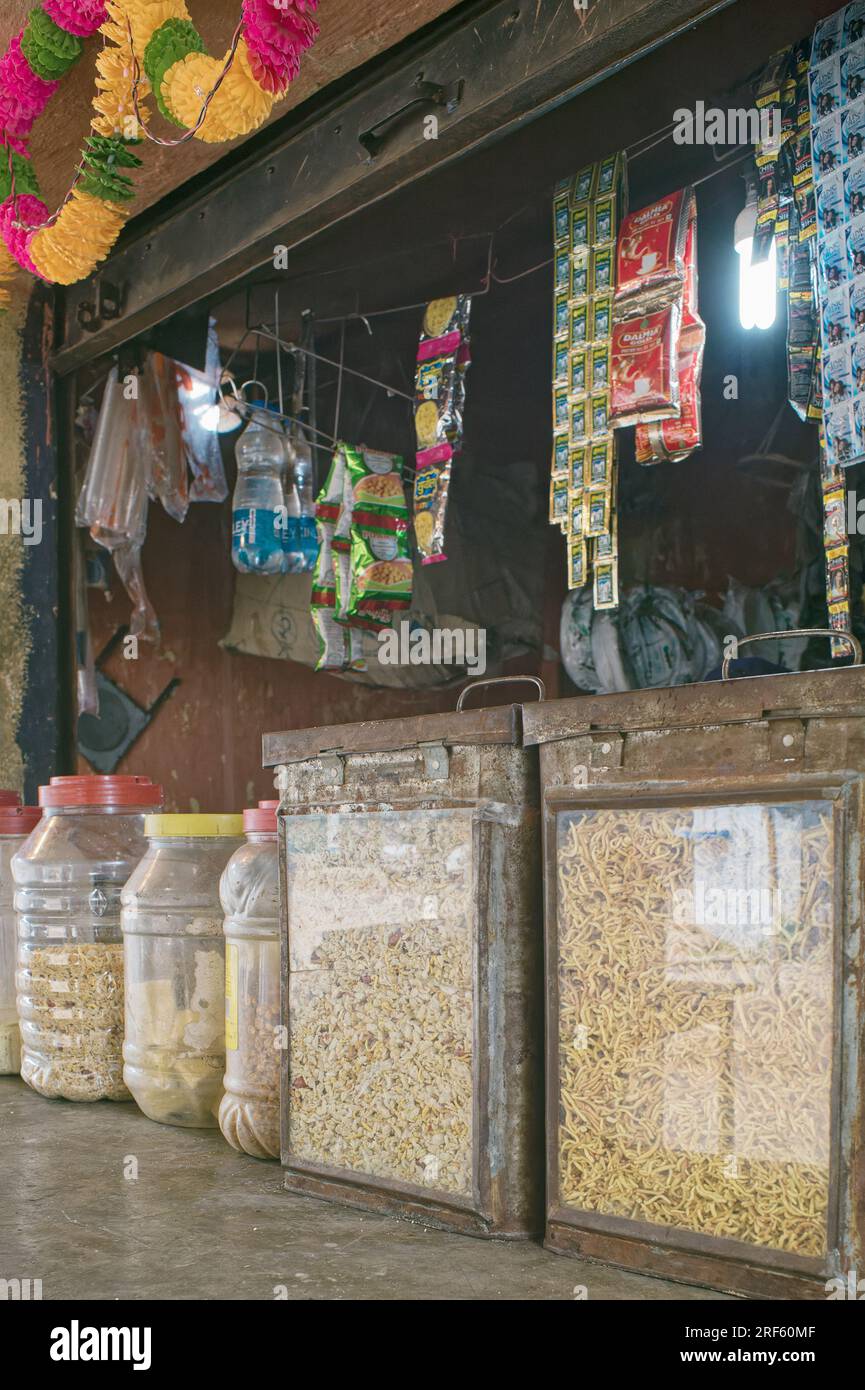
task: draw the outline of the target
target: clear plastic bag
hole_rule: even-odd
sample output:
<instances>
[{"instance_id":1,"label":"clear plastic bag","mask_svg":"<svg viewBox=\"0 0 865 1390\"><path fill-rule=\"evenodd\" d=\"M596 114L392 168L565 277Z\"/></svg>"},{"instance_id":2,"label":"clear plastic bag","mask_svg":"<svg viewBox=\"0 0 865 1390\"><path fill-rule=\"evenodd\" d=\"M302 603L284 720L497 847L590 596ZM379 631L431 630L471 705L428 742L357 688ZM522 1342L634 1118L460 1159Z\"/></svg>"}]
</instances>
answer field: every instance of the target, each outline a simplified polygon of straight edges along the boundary
<instances>
[{"instance_id":1,"label":"clear plastic bag","mask_svg":"<svg viewBox=\"0 0 865 1390\"><path fill-rule=\"evenodd\" d=\"M183 419L179 398L175 363L160 353L152 352L147 355L139 384L140 409L138 413L140 447L149 460L149 471L153 498L159 500L168 514L180 524L185 520L190 500L186 451L183 438Z\"/></svg>"},{"instance_id":2,"label":"clear plastic bag","mask_svg":"<svg viewBox=\"0 0 865 1390\"><path fill-rule=\"evenodd\" d=\"M205 373L198 372L177 362L173 363L182 423L183 437L190 469L193 475L190 491L190 501L220 503L228 497L228 485L225 475L218 433L204 425L202 418L217 406L218 390L221 374L221 360L215 319L211 319L209 326Z\"/></svg>"},{"instance_id":3,"label":"clear plastic bag","mask_svg":"<svg viewBox=\"0 0 865 1390\"><path fill-rule=\"evenodd\" d=\"M141 447L141 403L137 396L127 395L114 366L108 376L93 444L76 510L76 524L89 528L92 538L112 554L119 575L133 604L130 628L131 635L150 641L158 640L158 622L146 592L141 562L141 553L146 533L149 494L153 485L150 453Z\"/></svg>"}]
</instances>

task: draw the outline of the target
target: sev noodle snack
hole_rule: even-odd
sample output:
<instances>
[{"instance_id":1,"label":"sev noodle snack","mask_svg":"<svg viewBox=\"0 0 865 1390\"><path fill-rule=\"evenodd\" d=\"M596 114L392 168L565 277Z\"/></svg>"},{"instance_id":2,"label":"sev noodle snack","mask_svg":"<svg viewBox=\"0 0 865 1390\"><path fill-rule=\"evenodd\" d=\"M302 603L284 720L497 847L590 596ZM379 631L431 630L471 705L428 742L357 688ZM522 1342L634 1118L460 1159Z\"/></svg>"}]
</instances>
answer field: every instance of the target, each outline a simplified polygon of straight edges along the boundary
<instances>
[{"instance_id":1,"label":"sev noodle snack","mask_svg":"<svg viewBox=\"0 0 865 1390\"><path fill-rule=\"evenodd\" d=\"M293 1159L467 1195L473 1190L473 812L448 811L292 816L286 822L290 969L289 984L289 1146Z\"/></svg>"},{"instance_id":2,"label":"sev noodle snack","mask_svg":"<svg viewBox=\"0 0 865 1390\"><path fill-rule=\"evenodd\" d=\"M347 603L344 612L354 627L378 631L392 627L396 618L410 608L413 584L413 568L410 554L409 515L403 481L403 461L402 456L378 452L362 446L346 451L348 486L351 496L350 556ZM337 587L338 596L343 586L338 576Z\"/></svg>"},{"instance_id":3,"label":"sev noodle snack","mask_svg":"<svg viewBox=\"0 0 865 1390\"><path fill-rule=\"evenodd\" d=\"M815 802L699 809L587 810L560 814L558 834L558 1172L562 1206L733 1239L809 1257L825 1252L829 1186L833 989L833 883L835 850L830 806Z\"/></svg>"}]
</instances>

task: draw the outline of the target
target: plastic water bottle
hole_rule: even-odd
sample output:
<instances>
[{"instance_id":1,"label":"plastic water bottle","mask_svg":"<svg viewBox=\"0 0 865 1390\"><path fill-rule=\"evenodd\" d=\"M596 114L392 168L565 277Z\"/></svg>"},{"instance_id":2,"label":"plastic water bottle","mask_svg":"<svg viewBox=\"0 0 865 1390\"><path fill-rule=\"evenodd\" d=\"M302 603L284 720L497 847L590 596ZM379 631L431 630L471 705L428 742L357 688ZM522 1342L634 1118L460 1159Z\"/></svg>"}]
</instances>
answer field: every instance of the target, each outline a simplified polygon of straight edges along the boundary
<instances>
[{"instance_id":1,"label":"plastic water bottle","mask_svg":"<svg viewBox=\"0 0 865 1390\"><path fill-rule=\"evenodd\" d=\"M255 415L236 446L238 476L233 502L232 535L232 559L236 568L243 573L279 574L283 567L283 549L282 528L285 504L284 487L286 452L282 437L273 426L266 426Z\"/></svg>"},{"instance_id":2,"label":"plastic water bottle","mask_svg":"<svg viewBox=\"0 0 865 1390\"><path fill-rule=\"evenodd\" d=\"M294 470L295 486L299 501L299 548L302 558L302 571L312 571L315 567L319 548L315 516L314 475L311 448L304 438L300 437L294 441L296 456Z\"/></svg>"},{"instance_id":3,"label":"plastic water bottle","mask_svg":"<svg viewBox=\"0 0 865 1390\"><path fill-rule=\"evenodd\" d=\"M287 517L283 534L284 556L284 570L288 573L303 573L314 569L318 552L311 450L305 439L298 432L291 442L293 461L293 478L286 490L286 507Z\"/></svg>"},{"instance_id":4,"label":"plastic water bottle","mask_svg":"<svg viewBox=\"0 0 865 1390\"><path fill-rule=\"evenodd\" d=\"M296 440L292 439L288 441L288 470L285 488L285 511L281 536L283 549L282 568L284 573L296 574L304 571L304 558L300 545L300 500L295 476L296 452Z\"/></svg>"}]
</instances>

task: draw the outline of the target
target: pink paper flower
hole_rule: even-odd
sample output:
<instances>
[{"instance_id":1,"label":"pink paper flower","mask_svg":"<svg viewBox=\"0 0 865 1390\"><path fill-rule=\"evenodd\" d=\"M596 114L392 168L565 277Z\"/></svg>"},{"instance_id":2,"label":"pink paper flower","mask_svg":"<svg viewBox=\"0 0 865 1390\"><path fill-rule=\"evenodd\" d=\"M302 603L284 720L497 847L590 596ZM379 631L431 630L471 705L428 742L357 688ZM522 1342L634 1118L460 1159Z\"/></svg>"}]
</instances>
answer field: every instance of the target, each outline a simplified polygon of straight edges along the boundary
<instances>
[{"instance_id":1,"label":"pink paper flower","mask_svg":"<svg viewBox=\"0 0 865 1390\"><path fill-rule=\"evenodd\" d=\"M59 86L57 81L45 81L33 72L21 49L21 32L11 42L7 51L0 61L0 128L9 135L20 140L26 140L36 120L42 113Z\"/></svg>"},{"instance_id":2,"label":"pink paper flower","mask_svg":"<svg viewBox=\"0 0 865 1390\"><path fill-rule=\"evenodd\" d=\"M12 135L6 130L2 129L2 117L0 117L0 162L5 170L8 165L8 156L5 152L5 147L11 147L14 152L25 157L30 157L26 141Z\"/></svg>"},{"instance_id":3,"label":"pink paper flower","mask_svg":"<svg viewBox=\"0 0 865 1390\"><path fill-rule=\"evenodd\" d=\"M0 207L0 233L11 255L25 270L43 279L30 257L28 251L30 241L35 232L49 217L49 210L42 200L33 195L25 194L15 198L9 197Z\"/></svg>"},{"instance_id":4,"label":"pink paper flower","mask_svg":"<svg viewBox=\"0 0 865 1390\"><path fill-rule=\"evenodd\" d=\"M85 38L97 32L107 17L107 0L43 0L42 8L53 21L66 32Z\"/></svg>"},{"instance_id":5,"label":"pink paper flower","mask_svg":"<svg viewBox=\"0 0 865 1390\"><path fill-rule=\"evenodd\" d=\"M243 0L244 35L250 55L252 73L264 88L273 93L283 92L299 72L301 54L318 38L319 26L308 15L317 5L317 0L282 0L279 4L272 0Z\"/></svg>"}]
</instances>

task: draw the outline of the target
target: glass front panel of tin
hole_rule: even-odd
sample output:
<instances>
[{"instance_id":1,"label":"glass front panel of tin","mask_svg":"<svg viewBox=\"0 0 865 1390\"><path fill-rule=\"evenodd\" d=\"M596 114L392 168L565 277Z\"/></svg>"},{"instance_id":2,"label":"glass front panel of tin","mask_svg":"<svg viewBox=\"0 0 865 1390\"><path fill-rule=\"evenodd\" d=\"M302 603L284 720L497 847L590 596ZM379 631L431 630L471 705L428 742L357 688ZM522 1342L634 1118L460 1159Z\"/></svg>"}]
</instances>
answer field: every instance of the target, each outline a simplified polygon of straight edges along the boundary
<instances>
[{"instance_id":1,"label":"glass front panel of tin","mask_svg":"<svg viewBox=\"0 0 865 1390\"><path fill-rule=\"evenodd\" d=\"M559 813L557 831L558 1051L558 1177L560 1206L733 1239L810 1257L825 1252L830 1188L830 1098L832 1074L835 833L830 803L817 801L715 806L697 808L585 809Z\"/></svg>"},{"instance_id":2,"label":"glass front panel of tin","mask_svg":"<svg viewBox=\"0 0 865 1390\"><path fill-rule=\"evenodd\" d=\"M473 970L476 927L474 812L466 810L367 812L293 816L285 820L289 949L289 1150L292 1160L405 1183L469 1198L473 1190Z\"/></svg>"}]
</instances>

